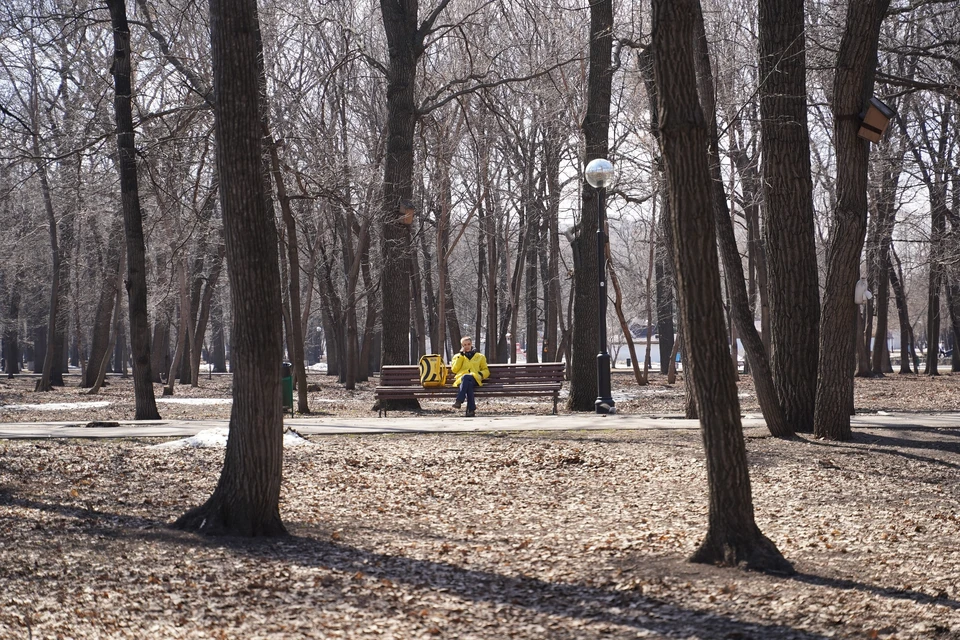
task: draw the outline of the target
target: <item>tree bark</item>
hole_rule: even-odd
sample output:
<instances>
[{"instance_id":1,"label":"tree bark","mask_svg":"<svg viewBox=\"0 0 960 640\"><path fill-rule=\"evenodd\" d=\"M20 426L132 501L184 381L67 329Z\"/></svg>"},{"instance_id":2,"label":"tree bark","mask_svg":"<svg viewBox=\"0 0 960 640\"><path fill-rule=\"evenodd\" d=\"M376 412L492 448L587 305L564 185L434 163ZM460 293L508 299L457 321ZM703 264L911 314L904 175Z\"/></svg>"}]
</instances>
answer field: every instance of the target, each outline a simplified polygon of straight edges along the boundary
<instances>
[{"instance_id":1,"label":"tree bark","mask_svg":"<svg viewBox=\"0 0 960 640\"><path fill-rule=\"evenodd\" d=\"M655 265L657 310L657 332L659 337L660 367L660 374L671 376L671 368L675 370L672 360L675 356L675 331L674 314L675 290L672 269L672 244L671 216L669 198L666 192L663 170L662 159L658 158L654 172L662 213L660 219ZM648 106L650 113L650 129L659 146L660 144L660 123L658 101L658 93L654 76L652 49L648 47L638 54L638 62L648 96ZM663 354L672 354L666 359Z\"/></svg>"},{"instance_id":2,"label":"tree bark","mask_svg":"<svg viewBox=\"0 0 960 640\"><path fill-rule=\"evenodd\" d=\"M251 536L270 536L286 534L278 509L282 474L282 400L279 362L282 357L280 281L278 258L278 236L267 184L268 173L264 164L260 90L262 46L255 0L210 0L210 14L214 85L217 103L215 110L218 172L220 180L225 243L233 313L232 340L233 400L224 465L215 491L204 504L185 513L175 522L177 527L206 533Z\"/></svg>"},{"instance_id":3,"label":"tree bark","mask_svg":"<svg viewBox=\"0 0 960 640\"><path fill-rule=\"evenodd\" d=\"M115 83L115 104L123 216L126 241L128 309L131 341L133 352L133 368L136 420L154 420L160 418L155 399L151 370L150 341L151 336L147 310L146 253L137 178L136 153L132 112L131 60L130 35L124 0L108 0L114 37L114 54L112 70Z\"/></svg>"},{"instance_id":4,"label":"tree bark","mask_svg":"<svg viewBox=\"0 0 960 640\"><path fill-rule=\"evenodd\" d=\"M59 247L57 225L52 203L46 169L39 160L39 146L37 135L34 133L34 151L37 156L36 166L39 174L44 204L48 222L52 264L51 275L51 294L48 319L46 330L46 344L40 378L35 384L35 391L41 392L52 391L53 387L51 379L55 354L56 328L57 318L59 313L60 291L60 267L61 255ZM35 361L35 371L37 366Z\"/></svg>"},{"instance_id":5,"label":"tree bark","mask_svg":"<svg viewBox=\"0 0 960 640\"><path fill-rule=\"evenodd\" d=\"M105 362L111 350L111 316L116 303L116 272L111 279L105 271L100 289L99 296L95 312L93 331L90 345L89 364L82 377L80 387L89 388L94 386L99 376L101 362ZM114 263L118 268L122 263L118 260Z\"/></svg>"},{"instance_id":6,"label":"tree bark","mask_svg":"<svg viewBox=\"0 0 960 640\"><path fill-rule=\"evenodd\" d=\"M293 368L297 390L297 412L301 414L309 414L305 361L303 326L300 321L301 311L301 299L300 268L298 236L296 222L283 178L277 146L279 142L272 140L270 133L266 132L271 137L268 141L268 149L277 197L280 203L281 216L286 229L286 243L289 274L290 322Z\"/></svg>"},{"instance_id":7,"label":"tree bark","mask_svg":"<svg viewBox=\"0 0 960 640\"><path fill-rule=\"evenodd\" d=\"M675 246L674 263L678 285L683 333L694 347L685 349L685 378L693 382L688 386L700 408L700 420L705 452L709 494L709 522L706 537L692 557L691 561L789 573L793 570L774 545L760 531L755 521L734 371L729 358L723 317L719 268L716 259L716 234L713 222L711 181L707 155L708 127L698 101L693 51L694 25L700 9L698 0L653 0L653 50L660 111L662 148L671 204L674 237L685 239Z\"/></svg>"},{"instance_id":8,"label":"tree bark","mask_svg":"<svg viewBox=\"0 0 960 640\"><path fill-rule=\"evenodd\" d=\"M787 438L794 436L794 426L788 420L779 399L779 395L762 340L755 327L754 315L751 309L742 268L742 262L737 244L721 173L719 150L719 134L717 124L714 85L702 13L700 5L696 2L697 16L694 35L696 51L695 60L700 103L705 117L709 144L708 151L714 218L726 282L726 288L731 304L730 314L745 349L745 355L752 373L758 400L768 429L774 437ZM735 374L737 370L733 359Z\"/></svg>"},{"instance_id":9,"label":"tree bark","mask_svg":"<svg viewBox=\"0 0 960 640\"><path fill-rule=\"evenodd\" d=\"M91 359L88 369L94 372L94 377L87 392L88 396L98 394L104 383L110 357L122 331L122 320L121 316L123 289L123 276L125 269L125 253L122 249L110 292L112 296L110 300L113 306L112 315L107 317L107 340L106 347L98 355L98 360Z\"/></svg>"},{"instance_id":10,"label":"tree bark","mask_svg":"<svg viewBox=\"0 0 960 640\"><path fill-rule=\"evenodd\" d=\"M813 346L818 344L819 294L808 128L803 0L760 0L759 7L759 84L766 259L769 275L768 295L770 307L772 373L786 422L796 432L813 432L817 377L817 353Z\"/></svg>"},{"instance_id":11,"label":"tree bark","mask_svg":"<svg viewBox=\"0 0 960 640\"><path fill-rule=\"evenodd\" d=\"M387 70L387 134L382 203L383 221L381 226L382 254L381 289L383 328L382 365L406 364L410 362L408 342L410 323L410 278L409 274L411 245L410 226L403 223L403 209L413 206L412 176L414 161L414 134L417 116L415 97L417 64L424 51L424 40L449 0L442 0L422 25L418 24L419 0L380 0L381 11L389 52L389 62Z\"/></svg>"},{"instance_id":12,"label":"tree bark","mask_svg":"<svg viewBox=\"0 0 960 640\"><path fill-rule=\"evenodd\" d=\"M821 319L814 433L816 437L842 441L851 439L850 410L853 405L853 375L857 308L853 300L866 228L867 208L867 178L869 142L858 137L859 115L873 93L879 31L890 0L865 0L848 5L845 30L839 49L832 104L837 162L837 203L829 248Z\"/></svg>"},{"instance_id":13,"label":"tree bark","mask_svg":"<svg viewBox=\"0 0 960 640\"><path fill-rule=\"evenodd\" d=\"M19 334L18 329L20 321L20 288L22 280L22 269L15 266L10 295L8 300L7 315L9 322L4 328L3 335L3 344L4 372L10 379L21 372L21 353L19 343Z\"/></svg>"}]
</instances>

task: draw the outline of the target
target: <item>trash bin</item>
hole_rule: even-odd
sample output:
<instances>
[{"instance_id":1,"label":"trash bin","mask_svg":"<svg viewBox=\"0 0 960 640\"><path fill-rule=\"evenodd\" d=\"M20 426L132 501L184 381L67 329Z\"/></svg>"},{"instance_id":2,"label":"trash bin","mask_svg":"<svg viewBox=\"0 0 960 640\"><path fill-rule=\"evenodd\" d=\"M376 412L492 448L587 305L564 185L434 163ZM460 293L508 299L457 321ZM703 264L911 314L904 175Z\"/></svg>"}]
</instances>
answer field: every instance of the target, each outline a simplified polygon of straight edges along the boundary
<instances>
[{"instance_id":1,"label":"trash bin","mask_svg":"<svg viewBox=\"0 0 960 640\"><path fill-rule=\"evenodd\" d=\"M282 362L282 376L281 380L282 384L282 397L284 410L289 410L292 416L294 412L293 409L293 391L292 368L292 364L288 362Z\"/></svg>"},{"instance_id":2,"label":"trash bin","mask_svg":"<svg viewBox=\"0 0 960 640\"><path fill-rule=\"evenodd\" d=\"M627 358L626 361L626 365L627 367L631 367L632 365L632 360L631 358Z\"/></svg>"}]
</instances>

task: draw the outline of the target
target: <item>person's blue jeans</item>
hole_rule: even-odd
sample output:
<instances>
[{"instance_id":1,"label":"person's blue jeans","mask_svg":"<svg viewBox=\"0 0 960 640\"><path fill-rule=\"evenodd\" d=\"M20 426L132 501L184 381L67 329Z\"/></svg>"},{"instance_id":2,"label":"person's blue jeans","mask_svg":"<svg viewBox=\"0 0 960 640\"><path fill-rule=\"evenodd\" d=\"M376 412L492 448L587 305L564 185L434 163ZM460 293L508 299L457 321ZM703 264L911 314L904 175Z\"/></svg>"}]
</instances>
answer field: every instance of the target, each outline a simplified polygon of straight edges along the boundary
<instances>
[{"instance_id":1,"label":"person's blue jeans","mask_svg":"<svg viewBox=\"0 0 960 640\"><path fill-rule=\"evenodd\" d=\"M475 389L477 385L476 380L471 374L463 375L457 397L457 402L462 403L465 399L467 402L467 410L472 411L476 411L475 396Z\"/></svg>"}]
</instances>

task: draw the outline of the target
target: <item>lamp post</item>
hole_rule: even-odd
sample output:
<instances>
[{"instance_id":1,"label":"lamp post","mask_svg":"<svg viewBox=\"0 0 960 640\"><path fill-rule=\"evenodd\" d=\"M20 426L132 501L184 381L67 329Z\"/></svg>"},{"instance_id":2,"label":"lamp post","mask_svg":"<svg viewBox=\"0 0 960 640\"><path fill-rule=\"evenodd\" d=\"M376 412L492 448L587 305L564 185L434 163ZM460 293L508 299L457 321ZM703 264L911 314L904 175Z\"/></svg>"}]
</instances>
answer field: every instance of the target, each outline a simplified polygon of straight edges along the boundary
<instances>
[{"instance_id":1,"label":"lamp post","mask_svg":"<svg viewBox=\"0 0 960 640\"><path fill-rule=\"evenodd\" d=\"M614 168L611 162L603 158L597 158L588 163L585 169L585 179L597 191L598 219L597 243L598 285L598 316L599 350L597 358L597 382L598 396L595 402L595 409L597 414L612 414L616 412L615 405L611 393L610 356L607 349L606 320L607 293L605 271L605 247L606 243L605 224L605 189L612 184L615 176Z\"/></svg>"}]
</instances>

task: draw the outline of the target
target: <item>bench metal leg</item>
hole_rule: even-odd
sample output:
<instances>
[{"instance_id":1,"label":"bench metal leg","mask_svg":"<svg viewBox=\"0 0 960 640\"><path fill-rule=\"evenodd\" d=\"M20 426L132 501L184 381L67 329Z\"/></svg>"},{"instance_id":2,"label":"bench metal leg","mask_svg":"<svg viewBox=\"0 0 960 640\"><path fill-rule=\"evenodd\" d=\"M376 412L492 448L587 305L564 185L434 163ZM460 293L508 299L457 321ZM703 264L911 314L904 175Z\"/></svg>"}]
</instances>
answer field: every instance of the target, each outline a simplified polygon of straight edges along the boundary
<instances>
[{"instance_id":1,"label":"bench metal leg","mask_svg":"<svg viewBox=\"0 0 960 640\"><path fill-rule=\"evenodd\" d=\"M558 393L554 391L553 402L553 415L557 415L558 413Z\"/></svg>"}]
</instances>

